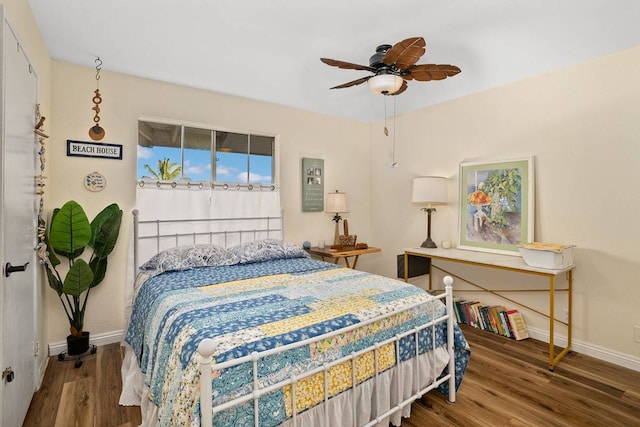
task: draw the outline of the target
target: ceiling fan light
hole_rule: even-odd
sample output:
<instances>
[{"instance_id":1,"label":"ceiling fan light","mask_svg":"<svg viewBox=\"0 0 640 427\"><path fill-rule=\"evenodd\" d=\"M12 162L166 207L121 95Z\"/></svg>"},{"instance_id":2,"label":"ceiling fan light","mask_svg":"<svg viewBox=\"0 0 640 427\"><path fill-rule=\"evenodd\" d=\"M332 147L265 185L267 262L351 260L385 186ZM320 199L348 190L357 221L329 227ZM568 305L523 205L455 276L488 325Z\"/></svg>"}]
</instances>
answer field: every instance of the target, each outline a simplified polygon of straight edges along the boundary
<instances>
[{"instance_id":1,"label":"ceiling fan light","mask_svg":"<svg viewBox=\"0 0 640 427\"><path fill-rule=\"evenodd\" d=\"M402 77L394 74L380 74L373 77L368 80L369 87L374 93L379 94L385 94L389 95L397 92L401 88L403 81Z\"/></svg>"}]
</instances>

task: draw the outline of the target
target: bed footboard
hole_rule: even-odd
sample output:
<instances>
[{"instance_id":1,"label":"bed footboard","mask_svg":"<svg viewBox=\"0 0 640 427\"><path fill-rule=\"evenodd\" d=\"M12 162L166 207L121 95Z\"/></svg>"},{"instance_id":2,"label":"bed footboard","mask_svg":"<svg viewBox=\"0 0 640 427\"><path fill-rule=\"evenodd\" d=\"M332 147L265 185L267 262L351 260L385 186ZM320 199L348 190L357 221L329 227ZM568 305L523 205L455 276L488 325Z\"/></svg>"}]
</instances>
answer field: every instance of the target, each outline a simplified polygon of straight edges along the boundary
<instances>
[{"instance_id":1,"label":"bed footboard","mask_svg":"<svg viewBox=\"0 0 640 427\"><path fill-rule=\"evenodd\" d=\"M445 287L445 300L447 320L447 349L449 354L448 371L449 372L448 385L449 394L448 399L450 403L455 403L456 396L455 395L456 390L455 383L455 363L454 340L454 319L455 319L453 303L453 294L452 296L453 288L453 278L449 276L445 276L443 280Z\"/></svg>"},{"instance_id":2,"label":"bed footboard","mask_svg":"<svg viewBox=\"0 0 640 427\"><path fill-rule=\"evenodd\" d=\"M330 368L340 363L349 362L355 368L356 358L368 352L374 352L375 373L371 379L377 386L380 373L378 369L378 351L381 346L393 343L398 350L402 338L414 335L417 342L419 332L430 328L435 339L435 326L445 321L447 331L448 373L442 376L434 375L432 382L398 403L392 403L391 408L378 413L372 420L360 427L374 426L393 414L404 409L429 391L440 386L443 382L448 382L448 399L451 404L455 402L456 387L454 345L454 330L455 318L452 295L453 289L453 279L447 275L443 280L446 292L434 298L443 299L446 310L444 316L433 319L428 323L365 349L354 353L305 373L263 388L258 387L258 359L281 352L292 347L287 346L252 354L244 357L211 366L215 347L214 340L204 339L198 346L200 362L200 421L202 427L212 427L213 414L243 403L253 401L255 418L254 425L259 426L258 403L260 397L274 390L287 386L291 386L293 414L291 421L293 426L298 426L295 399L297 381L306 376L324 372L325 380L324 413L325 425L328 425L329 397L327 390L327 374ZM220 405L214 408L212 402L212 369L221 370L246 362L253 362L254 381L253 392ZM424 373L419 368L414 370L414 384L419 384ZM355 369L351 369L353 373L351 389L343 393L354 392L359 385L355 380ZM304 345L319 338L314 338L295 344ZM415 355L416 359L421 356L416 344ZM399 380L397 385L399 396L402 385ZM358 324L353 327L363 326Z\"/></svg>"},{"instance_id":3,"label":"bed footboard","mask_svg":"<svg viewBox=\"0 0 640 427\"><path fill-rule=\"evenodd\" d=\"M213 360L213 356L215 349L215 345L213 340L206 338L200 342L198 349L198 353L200 357L200 396L201 400L200 404L201 410L201 426L206 427L212 427L212 395L211 372L211 364Z\"/></svg>"}]
</instances>

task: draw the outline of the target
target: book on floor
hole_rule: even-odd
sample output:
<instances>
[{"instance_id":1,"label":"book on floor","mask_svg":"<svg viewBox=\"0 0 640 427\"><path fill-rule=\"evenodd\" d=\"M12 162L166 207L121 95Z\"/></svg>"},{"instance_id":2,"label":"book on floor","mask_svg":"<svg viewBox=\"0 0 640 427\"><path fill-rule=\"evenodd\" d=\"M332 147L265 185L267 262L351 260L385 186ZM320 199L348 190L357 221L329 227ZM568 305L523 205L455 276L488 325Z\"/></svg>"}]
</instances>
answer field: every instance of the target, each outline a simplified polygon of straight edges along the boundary
<instances>
[{"instance_id":1,"label":"book on floor","mask_svg":"<svg viewBox=\"0 0 640 427\"><path fill-rule=\"evenodd\" d=\"M527 328L521 313L516 309L507 310L507 316L513 333L513 337L517 340L527 339L529 336Z\"/></svg>"}]
</instances>

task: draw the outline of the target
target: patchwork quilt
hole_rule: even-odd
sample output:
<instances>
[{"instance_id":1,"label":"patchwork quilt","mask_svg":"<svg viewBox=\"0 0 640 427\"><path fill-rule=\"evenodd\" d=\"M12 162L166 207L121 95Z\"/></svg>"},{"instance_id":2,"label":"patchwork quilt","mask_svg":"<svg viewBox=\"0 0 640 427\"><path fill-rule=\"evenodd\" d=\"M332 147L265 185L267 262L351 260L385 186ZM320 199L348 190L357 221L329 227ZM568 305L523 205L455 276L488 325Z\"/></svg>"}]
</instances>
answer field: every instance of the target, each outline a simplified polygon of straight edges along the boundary
<instances>
[{"instance_id":1,"label":"patchwork quilt","mask_svg":"<svg viewBox=\"0 0 640 427\"><path fill-rule=\"evenodd\" d=\"M301 347L261 359L258 363L258 384L264 387L330 362L423 324L444 313L444 305L419 288L399 281L302 257L225 265L208 266L178 271L166 271L156 275L142 275L125 340L134 350L150 391L148 398L159 408L159 425L189 425L197 422L199 409L199 373L196 348L203 338L212 338L216 344L214 363L220 363L259 351L267 350L332 332L388 314L387 318ZM399 354L393 344L381 347L379 354L381 371L415 356L416 350L421 354L446 344L446 323L441 323L434 334L428 329L416 339L412 335L401 340ZM214 406L254 391L253 372L251 363L213 372ZM258 407L260 426L276 426L292 415L291 387L283 387L260 398ZM323 374L305 378L296 388L296 412L301 412L323 401L325 387ZM255 405L251 402L214 415L214 425L253 425ZM337 395L352 386L351 362L334 366L329 373L329 396ZM456 324L455 336L456 366L456 388L460 384L469 356L469 347ZM373 375L373 353L364 353L356 362L356 380L359 384ZM418 303L416 308L396 314L401 308ZM441 391L447 393L445 381Z\"/></svg>"}]
</instances>

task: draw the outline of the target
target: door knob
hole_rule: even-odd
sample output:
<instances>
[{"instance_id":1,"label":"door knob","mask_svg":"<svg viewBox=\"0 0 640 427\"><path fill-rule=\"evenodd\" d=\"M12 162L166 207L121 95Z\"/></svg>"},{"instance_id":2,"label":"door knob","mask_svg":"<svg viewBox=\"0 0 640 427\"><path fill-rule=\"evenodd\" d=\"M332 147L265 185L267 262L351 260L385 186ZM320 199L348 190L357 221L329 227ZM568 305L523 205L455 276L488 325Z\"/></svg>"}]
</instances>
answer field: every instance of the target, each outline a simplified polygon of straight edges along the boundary
<instances>
[{"instance_id":1,"label":"door knob","mask_svg":"<svg viewBox=\"0 0 640 427\"><path fill-rule=\"evenodd\" d=\"M25 263L24 265L18 266L14 266L9 262L7 262L5 266L5 277L9 277L11 273L17 272L21 272L26 270L29 263L29 262Z\"/></svg>"},{"instance_id":2,"label":"door knob","mask_svg":"<svg viewBox=\"0 0 640 427\"><path fill-rule=\"evenodd\" d=\"M12 382L14 378L15 374L11 367L7 367L2 373L2 377L3 381L5 378L7 381L8 382Z\"/></svg>"}]
</instances>

